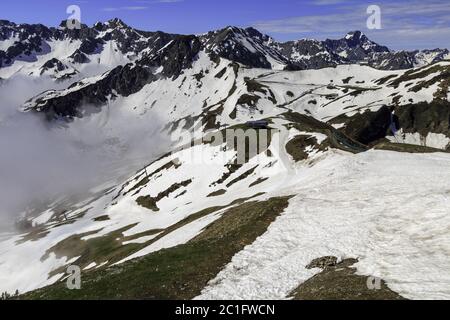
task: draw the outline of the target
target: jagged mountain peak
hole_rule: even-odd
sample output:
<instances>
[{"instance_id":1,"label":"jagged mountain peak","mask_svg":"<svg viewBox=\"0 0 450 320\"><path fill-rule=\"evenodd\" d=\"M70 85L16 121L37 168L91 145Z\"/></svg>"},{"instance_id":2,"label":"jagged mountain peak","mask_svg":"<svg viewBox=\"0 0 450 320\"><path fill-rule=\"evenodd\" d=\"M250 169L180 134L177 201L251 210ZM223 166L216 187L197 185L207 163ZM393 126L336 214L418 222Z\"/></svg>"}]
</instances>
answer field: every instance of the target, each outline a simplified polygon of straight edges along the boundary
<instances>
[{"instance_id":1,"label":"jagged mountain peak","mask_svg":"<svg viewBox=\"0 0 450 320\"><path fill-rule=\"evenodd\" d=\"M13 23L8 20L4 20L0 19L0 26L7 25L13 25Z\"/></svg>"},{"instance_id":2,"label":"jagged mountain peak","mask_svg":"<svg viewBox=\"0 0 450 320\"><path fill-rule=\"evenodd\" d=\"M354 31L352 31L347 33L345 37L345 39L349 40L352 39L358 39L363 41L368 40L367 36L362 32L358 30Z\"/></svg>"},{"instance_id":3,"label":"jagged mountain peak","mask_svg":"<svg viewBox=\"0 0 450 320\"><path fill-rule=\"evenodd\" d=\"M248 66L268 69L273 68L280 68L280 66L287 64L287 60L273 45L273 39L266 35L251 27L247 28L243 28L232 26L225 27L227 28L217 30L201 35L200 39L207 52Z\"/></svg>"},{"instance_id":4,"label":"jagged mountain peak","mask_svg":"<svg viewBox=\"0 0 450 320\"><path fill-rule=\"evenodd\" d=\"M262 33L258 30L253 27L243 27L233 26L229 26L224 29L229 30L238 33L243 34L248 36L253 37L259 38L268 37L268 36Z\"/></svg>"},{"instance_id":5,"label":"jagged mountain peak","mask_svg":"<svg viewBox=\"0 0 450 320\"><path fill-rule=\"evenodd\" d=\"M65 19L63 20L62 20L58 26L61 29L67 29L68 23L72 22L70 21L72 20ZM80 25L81 29L89 28L89 26L85 24L81 23ZM73 19L72 21L74 21Z\"/></svg>"},{"instance_id":6,"label":"jagged mountain peak","mask_svg":"<svg viewBox=\"0 0 450 320\"><path fill-rule=\"evenodd\" d=\"M219 35L223 38L230 38L235 36L239 36L252 38L261 40L262 41L275 41L271 37L261 32L253 27L245 27L231 26L231 25L224 28L215 30L207 33L202 36L209 35L214 35L212 34Z\"/></svg>"},{"instance_id":7,"label":"jagged mountain peak","mask_svg":"<svg viewBox=\"0 0 450 320\"><path fill-rule=\"evenodd\" d=\"M449 55L448 51L439 49L398 53L369 39L365 34L357 30L347 33L343 38L323 41L306 39L281 43L252 27L230 26L196 36L201 44L201 49L210 54L252 67L271 69L287 69L291 70L308 69L317 69L344 64L367 64L375 68L391 70L406 69L446 59ZM64 63L87 63L99 60L89 56L101 54L105 48L121 53L131 59L148 54L153 54L179 36L162 32L147 32L134 29L117 17L105 22L98 22L91 27L83 24L80 31L66 28L67 21L63 21L58 28L49 28L41 24L27 25L20 25L4 20L0 23L0 41L6 41L0 47L0 67L11 66L18 60L35 61L48 50L50 41L81 40L81 46L73 48L65 57L58 57Z\"/></svg>"},{"instance_id":8,"label":"jagged mountain peak","mask_svg":"<svg viewBox=\"0 0 450 320\"><path fill-rule=\"evenodd\" d=\"M115 27L128 27L128 25L124 23L124 21L118 18L116 18L108 20L107 24L108 24Z\"/></svg>"},{"instance_id":9,"label":"jagged mountain peak","mask_svg":"<svg viewBox=\"0 0 450 320\"><path fill-rule=\"evenodd\" d=\"M115 30L135 30L135 29L127 24L122 20L118 18L114 18L109 20L105 22L101 22L101 21L95 23L92 28L98 31Z\"/></svg>"},{"instance_id":10,"label":"jagged mountain peak","mask_svg":"<svg viewBox=\"0 0 450 320\"><path fill-rule=\"evenodd\" d=\"M369 39L365 34L360 31L353 31L346 34L344 38L335 40L331 39L324 40L326 41L324 42L334 50L343 51L349 49L361 48L365 53L378 52L390 52L389 48L385 46L380 45L377 43Z\"/></svg>"},{"instance_id":11,"label":"jagged mountain peak","mask_svg":"<svg viewBox=\"0 0 450 320\"><path fill-rule=\"evenodd\" d=\"M114 18L104 22L102 21L97 21L93 26L93 28L97 29L102 29L106 27L111 28L132 28L122 20L118 18Z\"/></svg>"},{"instance_id":12,"label":"jagged mountain peak","mask_svg":"<svg viewBox=\"0 0 450 320\"><path fill-rule=\"evenodd\" d=\"M363 32L359 31L353 31L348 33L347 34L344 38L349 46L352 47L362 47L364 50L369 51L369 50L379 52L388 52L391 50L385 46L382 46L368 38Z\"/></svg>"}]
</instances>

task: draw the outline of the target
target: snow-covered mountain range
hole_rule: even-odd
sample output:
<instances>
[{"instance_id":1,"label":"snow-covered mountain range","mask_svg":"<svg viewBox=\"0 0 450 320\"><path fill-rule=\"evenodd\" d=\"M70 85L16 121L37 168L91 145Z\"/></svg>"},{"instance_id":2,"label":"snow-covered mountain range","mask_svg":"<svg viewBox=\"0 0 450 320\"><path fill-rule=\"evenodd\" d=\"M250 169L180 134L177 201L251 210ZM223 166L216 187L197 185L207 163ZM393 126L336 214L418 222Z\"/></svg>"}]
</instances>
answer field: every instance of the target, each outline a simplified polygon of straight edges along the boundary
<instances>
[{"instance_id":1,"label":"snow-covered mountain range","mask_svg":"<svg viewBox=\"0 0 450 320\"><path fill-rule=\"evenodd\" d=\"M164 124L158 134L168 138L157 157L150 149L147 162L136 170L90 189L84 196L62 195L21 213L20 233L5 235L0 243L0 291L28 293L27 298L187 298L279 299L294 298L450 298L448 270L450 266L448 171L450 143L450 65L448 49L397 53L375 43L356 30L339 40L301 40L282 44L252 28L230 27L200 35L177 35L136 30L116 19L77 30L30 25L0 21L0 90L23 78L46 84L39 94L23 93L20 110L25 115L43 116L48 124L58 124L55 132L69 131L102 117L112 146L123 145L124 135L135 137L138 143L156 138L142 133L143 124L149 127ZM268 133L256 154L246 153L244 163L238 162L239 150L223 138L224 131L255 130L259 141ZM83 271L83 290L68 291L63 282L68 265L78 265ZM366 285L369 276L382 280L380 290L371 290ZM125 166L128 148L119 152ZM345 283L343 290L334 290L339 283ZM320 280L321 294L315 293ZM110 115L120 111L120 118Z\"/></svg>"},{"instance_id":2,"label":"snow-covered mountain range","mask_svg":"<svg viewBox=\"0 0 450 320\"><path fill-rule=\"evenodd\" d=\"M58 78L71 78L90 64L111 66L131 61L140 56L150 55L161 49L179 36L162 32L145 32L131 28L118 18L104 23L96 23L92 28L82 24L81 29L68 29L64 20L58 28L49 28L43 25L16 24L8 21L0 20L0 68L7 69L2 72L6 75L11 75L17 72L32 73L36 76L48 73ZM307 69L316 69L344 64L366 64L378 69L389 70L406 69L444 60L450 55L448 49L438 49L408 52L404 51L393 51L372 41L359 31L351 32L341 39L320 41L307 39L280 43L252 28L229 27L195 37L206 51L248 66L263 68L284 68L300 70ZM29 70L32 66L36 70ZM50 59L44 61L43 57Z\"/></svg>"}]
</instances>

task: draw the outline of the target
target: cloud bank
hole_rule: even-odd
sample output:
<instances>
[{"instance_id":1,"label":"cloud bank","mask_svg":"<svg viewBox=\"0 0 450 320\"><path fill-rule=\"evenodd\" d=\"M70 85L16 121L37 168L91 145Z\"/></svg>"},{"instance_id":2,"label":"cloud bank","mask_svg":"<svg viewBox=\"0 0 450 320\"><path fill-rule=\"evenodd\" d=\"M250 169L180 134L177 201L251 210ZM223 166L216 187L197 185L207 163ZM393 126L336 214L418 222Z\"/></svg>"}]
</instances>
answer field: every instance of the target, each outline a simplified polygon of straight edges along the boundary
<instances>
[{"instance_id":1,"label":"cloud bank","mask_svg":"<svg viewBox=\"0 0 450 320\"><path fill-rule=\"evenodd\" d=\"M32 208L35 203L44 203L48 200L58 197L86 193L89 189L103 185L111 185L148 163L164 151L166 139L161 135L161 124L155 114L150 116L152 120L149 124L148 118L140 119L128 111L126 106L118 104L103 108L98 112L82 119L77 119L72 123L50 123L41 115L31 112L23 113L18 110L25 100L49 88L57 86L50 80L16 78L0 85L0 169L0 230L11 228L18 216L28 209Z\"/></svg>"},{"instance_id":2,"label":"cloud bank","mask_svg":"<svg viewBox=\"0 0 450 320\"><path fill-rule=\"evenodd\" d=\"M450 0L437 0L425 1L413 0L409 1L399 0L388 1L382 0L375 3L364 2L353 0L314 0L309 3L316 6L323 13L314 15L301 15L283 19L260 21L255 22L254 26L264 32L286 36L295 34L311 38L338 38L349 31L361 30L375 40L394 49L417 49L442 47L450 48ZM382 19L382 30L368 30L366 23L368 16L366 11L368 6L376 3L381 9Z\"/></svg>"}]
</instances>

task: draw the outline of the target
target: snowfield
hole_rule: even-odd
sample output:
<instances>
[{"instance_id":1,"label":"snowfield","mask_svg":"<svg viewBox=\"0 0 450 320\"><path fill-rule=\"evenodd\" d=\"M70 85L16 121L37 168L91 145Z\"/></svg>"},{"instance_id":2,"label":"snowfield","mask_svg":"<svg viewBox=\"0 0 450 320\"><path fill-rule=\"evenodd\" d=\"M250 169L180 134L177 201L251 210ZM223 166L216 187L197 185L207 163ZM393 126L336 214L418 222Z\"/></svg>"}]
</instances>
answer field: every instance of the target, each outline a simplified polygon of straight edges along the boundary
<instances>
[{"instance_id":1,"label":"snowfield","mask_svg":"<svg viewBox=\"0 0 450 320\"><path fill-rule=\"evenodd\" d=\"M450 188L447 183L450 176L450 155L442 153L428 154L410 154L385 151L370 151L355 155L339 151L332 151L313 155L312 163L289 164L288 154L277 155L285 165L274 168L266 167L273 159L262 156L242 168L231 179L257 163L263 167L248 179L220 197L206 198L209 182L220 176L219 171L210 177L202 172L200 167L181 158L182 166L171 174L167 171L162 177L154 179L142 194L165 188L173 182L165 180L183 176L189 171L197 182L180 199L172 196L161 203L161 213L152 213L136 205L134 200L137 196L129 195L119 198L117 205L109 205L114 192L85 205L92 208L86 216L73 224L49 229L50 233L42 239L17 244L21 237L16 236L0 241L0 274L2 290L25 292L56 282L63 273L48 277L48 271L76 262L78 257L57 257L53 254L43 261L42 255L52 246L71 235L97 231L84 239L95 238L135 223L139 224L123 233L129 237L147 230L168 227L187 216L186 212L194 212L215 205L227 204L234 199L265 191L259 200L280 196L292 195L289 206L263 236L234 256L233 260L203 291L197 299L288 299L290 292L322 270L317 269L309 270L305 268L312 260L325 256L336 256L341 260L351 258L360 260L356 266L358 275L378 277L386 281L390 289L409 299L450 299L450 274L444 271L450 269ZM186 243L223 214L223 209L206 216L170 233L119 263L167 248ZM248 188L248 183L266 175L270 179L254 188ZM108 262L98 260L83 266L84 270L99 268ZM100 214L108 214L111 220L97 223L91 221ZM134 243L144 243L158 234L137 239ZM159 166L157 162L147 170ZM85 209L81 206L74 214ZM187 151L172 156L179 156Z\"/></svg>"},{"instance_id":2,"label":"snowfield","mask_svg":"<svg viewBox=\"0 0 450 320\"><path fill-rule=\"evenodd\" d=\"M358 274L379 277L385 280L391 289L409 299L450 299L450 274L445 270L450 270L450 188L447 183L450 176L450 156L445 154L423 155L404 154L382 151L371 151L354 156L341 155L329 157L318 165L293 177L292 182L281 194L294 195L289 207L269 228L268 232L235 256L233 260L203 292L197 299L285 299L297 286L313 276L316 271L304 269L313 259L324 256L336 256L341 259L358 258Z\"/></svg>"}]
</instances>

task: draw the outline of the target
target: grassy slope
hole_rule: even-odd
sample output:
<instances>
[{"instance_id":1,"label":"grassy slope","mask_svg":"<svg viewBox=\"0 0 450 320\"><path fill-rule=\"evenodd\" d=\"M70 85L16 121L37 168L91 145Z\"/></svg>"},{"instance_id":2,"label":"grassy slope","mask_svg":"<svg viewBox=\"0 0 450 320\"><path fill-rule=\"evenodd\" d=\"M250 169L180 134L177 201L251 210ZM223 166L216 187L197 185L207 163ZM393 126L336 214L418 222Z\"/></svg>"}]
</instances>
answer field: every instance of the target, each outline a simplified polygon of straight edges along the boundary
<instances>
[{"instance_id":1,"label":"grassy slope","mask_svg":"<svg viewBox=\"0 0 450 320\"><path fill-rule=\"evenodd\" d=\"M200 294L202 289L229 263L234 255L266 232L267 228L288 205L288 197L271 199L266 201L245 203L230 209L219 219L206 228L201 234L186 244L160 251L126 263L106 269L83 273L81 290L70 290L66 289L65 283L59 283L27 294L21 297L27 299L191 299Z\"/></svg>"}]
</instances>

